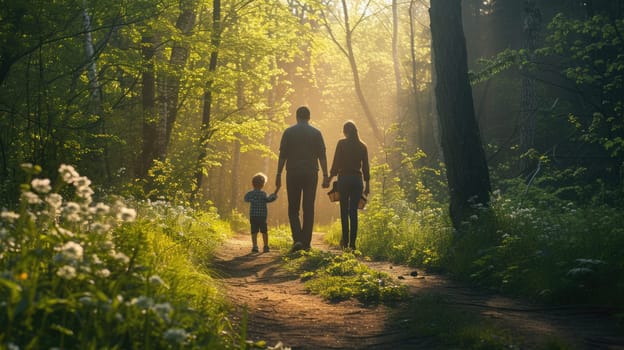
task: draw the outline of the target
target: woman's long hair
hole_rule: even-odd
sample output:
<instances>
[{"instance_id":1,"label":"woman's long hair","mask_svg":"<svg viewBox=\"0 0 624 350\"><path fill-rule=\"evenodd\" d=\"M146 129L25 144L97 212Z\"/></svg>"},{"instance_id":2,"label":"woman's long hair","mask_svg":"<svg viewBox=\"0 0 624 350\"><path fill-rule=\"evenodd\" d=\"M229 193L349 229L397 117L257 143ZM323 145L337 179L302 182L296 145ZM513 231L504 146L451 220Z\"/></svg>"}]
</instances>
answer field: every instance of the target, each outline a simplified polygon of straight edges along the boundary
<instances>
[{"instance_id":1,"label":"woman's long hair","mask_svg":"<svg viewBox=\"0 0 624 350\"><path fill-rule=\"evenodd\" d=\"M343 128L343 132L348 140L355 141L360 141L357 128L354 122L350 120L344 124Z\"/></svg>"}]
</instances>

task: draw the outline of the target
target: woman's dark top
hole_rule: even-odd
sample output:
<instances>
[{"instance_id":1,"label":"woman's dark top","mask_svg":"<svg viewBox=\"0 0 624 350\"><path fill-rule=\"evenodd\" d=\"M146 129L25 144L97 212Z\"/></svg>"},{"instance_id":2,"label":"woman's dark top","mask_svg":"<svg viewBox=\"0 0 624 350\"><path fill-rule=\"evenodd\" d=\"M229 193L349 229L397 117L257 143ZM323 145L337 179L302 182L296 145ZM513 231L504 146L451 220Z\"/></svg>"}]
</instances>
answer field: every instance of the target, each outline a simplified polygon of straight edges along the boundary
<instances>
[{"instance_id":1,"label":"woman's dark top","mask_svg":"<svg viewBox=\"0 0 624 350\"><path fill-rule=\"evenodd\" d=\"M337 145L330 173L330 176L343 175L348 175L363 176L364 181L368 182L370 178L370 173L367 148L365 144L358 140L345 139L340 139Z\"/></svg>"}]
</instances>

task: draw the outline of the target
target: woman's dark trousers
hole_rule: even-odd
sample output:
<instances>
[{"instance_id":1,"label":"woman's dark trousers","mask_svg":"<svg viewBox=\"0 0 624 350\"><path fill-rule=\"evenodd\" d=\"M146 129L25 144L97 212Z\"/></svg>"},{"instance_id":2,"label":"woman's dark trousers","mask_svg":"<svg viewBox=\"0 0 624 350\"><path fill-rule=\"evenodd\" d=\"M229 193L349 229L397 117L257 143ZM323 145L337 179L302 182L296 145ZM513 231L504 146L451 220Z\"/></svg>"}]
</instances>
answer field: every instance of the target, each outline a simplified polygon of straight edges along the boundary
<instances>
[{"instance_id":1,"label":"woman's dark trousers","mask_svg":"<svg viewBox=\"0 0 624 350\"><path fill-rule=\"evenodd\" d=\"M340 193L340 210L342 229L342 235L341 246L344 248L348 247L354 249L357 236L358 224L358 203L362 195L363 187L363 182L361 176L344 175L339 177L338 182L338 190Z\"/></svg>"}]
</instances>

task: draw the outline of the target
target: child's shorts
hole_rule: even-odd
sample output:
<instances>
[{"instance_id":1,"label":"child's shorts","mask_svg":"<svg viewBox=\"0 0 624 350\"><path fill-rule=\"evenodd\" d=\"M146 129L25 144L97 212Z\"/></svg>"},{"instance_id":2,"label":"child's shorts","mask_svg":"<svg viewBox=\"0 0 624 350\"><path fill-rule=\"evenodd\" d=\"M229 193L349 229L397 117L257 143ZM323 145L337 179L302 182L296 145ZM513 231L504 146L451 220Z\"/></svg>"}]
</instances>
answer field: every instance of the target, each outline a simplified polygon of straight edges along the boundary
<instances>
[{"instance_id":1,"label":"child's shorts","mask_svg":"<svg viewBox=\"0 0 624 350\"><path fill-rule=\"evenodd\" d=\"M265 217L250 217L251 231L252 234L260 232L264 233L268 233L267 226L267 218Z\"/></svg>"}]
</instances>

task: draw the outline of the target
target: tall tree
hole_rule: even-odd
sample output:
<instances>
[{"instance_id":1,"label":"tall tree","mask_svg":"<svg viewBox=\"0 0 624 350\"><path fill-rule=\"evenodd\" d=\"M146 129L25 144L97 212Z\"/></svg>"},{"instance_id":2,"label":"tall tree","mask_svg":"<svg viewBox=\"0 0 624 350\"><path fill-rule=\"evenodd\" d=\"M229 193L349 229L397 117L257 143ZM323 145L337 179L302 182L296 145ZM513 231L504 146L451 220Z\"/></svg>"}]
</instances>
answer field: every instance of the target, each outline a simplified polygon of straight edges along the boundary
<instances>
[{"instance_id":1,"label":"tall tree","mask_svg":"<svg viewBox=\"0 0 624 350\"><path fill-rule=\"evenodd\" d=\"M143 122L142 139L143 143L141 157L139 164L140 168L139 173L142 178L146 178L153 161L157 159L158 126L160 120L156 113L156 89L155 66L154 62L156 47L156 39L152 33L144 33L142 37L142 52L143 66L141 90L143 114Z\"/></svg>"},{"instance_id":2,"label":"tall tree","mask_svg":"<svg viewBox=\"0 0 624 350\"><path fill-rule=\"evenodd\" d=\"M524 154L534 147L535 130L537 113L536 78L530 74L526 74L522 79L521 96L520 140L520 152ZM538 35L541 23L541 14L536 5L534 0L525 0L525 5L523 31L525 36L524 41L524 48L530 60L534 62L534 52L537 47L537 43ZM530 162L526 157L522 157L520 164L520 171L524 173L529 170Z\"/></svg>"},{"instance_id":3,"label":"tall tree","mask_svg":"<svg viewBox=\"0 0 624 350\"><path fill-rule=\"evenodd\" d=\"M211 119L212 115L213 91L214 76L217 66L221 41L221 0L213 0L212 17L211 44L210 58L208 70L209 78L204 88L202 117L200 129L199 143L200 151L198 158L195 177L196 181L196 186L192 194L194 198L201 189L204 177L204 168L203 163L207 153L206 143L210 136Z\"/></svg>"},{"instance_id":4,"label":"tall tree","mask_svg":"<svg viewBox=\"0 0 624 350\"><path fill-rule=\"evenodd\" d=\"M447 176L450 195L450 215L454 228L459 229L462 221L472 214L472 205L478 203L489 205L490 179L475 114L468 74L466 44L462 26L461 9L461 0L432 0L430 10L431 30L437 80L435 88L441 131L441 140L447 172Z\"/></svg>"},{"instance_id":5,"label":"tall tree","mask_svg":"<svg viewBox=\"0 0 624 350\"><path fill-rule=\"evenodd\" d=\"M360 75L354 50L353 39L354 32L366 17L368 13L368 8L369 0L354 21L350 15L349 6L346 0L341 0L341 15L331 14L335 19L341 18L341 26L344 31L344 43L339 39L333 29L329 19L330 15L326 14L322 16L326 28L333 42L337 45L340 50L348 59L353 78L355 92L365 115L372 129L374 135L379 144L384 144L383 132L379 127L363 91L361 82Z\"/></svg>"},{"instance_id":6,"label":"tall tree","mask_svg":"<svg viewBox=\"0 0 624 350\"><path fill-rule=\"evenodd\" d=\"M196 15L197 0L180 0L179 5L180 9L180 13L176 22L176 28L182 35L183 38L174 42L171 52L169 63L169 70L165 78L164 94L165 106L164 105L165 129L164 141L161 148L158 152L163 159L171 141L171 134L178 115L181 75L187 63L190 51L190 42L184 40L190 36L195 25Z\"/></svg>"},{"instance_id":7,"label":"tall tree","mask_svg":"<svg viewBox=\"0 0 624 350\"><path fill-rule=\"evenodd\" d=\"M393 64L395 79L397 98L401 92L401 75L400 70L399 47L399 31L398 0L392 0L392 50Z\"/></svg>"}]
</instances>

